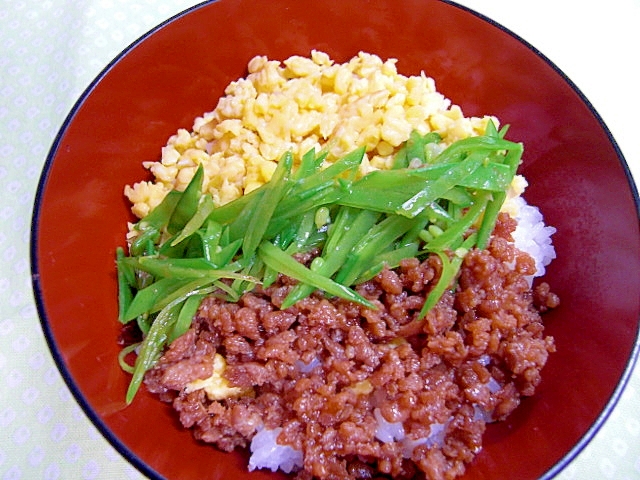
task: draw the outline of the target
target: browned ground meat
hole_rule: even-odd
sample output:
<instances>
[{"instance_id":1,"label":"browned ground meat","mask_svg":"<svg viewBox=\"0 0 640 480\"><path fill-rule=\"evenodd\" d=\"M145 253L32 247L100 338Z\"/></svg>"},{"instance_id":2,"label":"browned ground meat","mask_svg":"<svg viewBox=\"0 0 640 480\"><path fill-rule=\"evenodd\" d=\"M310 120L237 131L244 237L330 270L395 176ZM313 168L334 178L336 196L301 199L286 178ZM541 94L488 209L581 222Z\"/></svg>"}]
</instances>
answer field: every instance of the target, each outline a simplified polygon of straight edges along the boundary
<instances>
[{"instance_id":1,"label":"browned ground meat","mask_svg":"<svg viewBox=\"0 0 640 480\"><path fill-rule=\"evenodd\" d=\"M440 259L435 255L422 262L415 259L405 260L397 270L384 270L376 278L359 286L356 290L379 307L374 311L346 301L324 298L319 292L283 312L279 308L293 281L282 277L272 286L245 294L238 303L226 303L213 296L204 300L188 333L176 340L146 377L146 387L172 403L185 427L192 428L195 437L227 451L247 446L259 429L283 427L277 441L304 452L304 469L297 473L298 479L363 479L383 475L399 478L425 477L429 479L453 478L464 472L465 466L480 450L486 421L503 419L517 407L522 396L532 395L540 381L540 372L554 348L553 338L545 337L539 312L557 306L558 300L545 283L532 290L524 277L534 271L533 259L515 249L509 239L514 224L502 216L488 249L471 251L464 260L455 292L447 292L423 321L415 320L426 296L440 274ZM253 394L211 402L201 389L186 394L184 387L189 381L210 377L213 353L218 352L228 361L224 377L234 386L252 389ZM389 423L403 422L405 442L375 438L380 416Z\"/></svg>"}]
</instances>

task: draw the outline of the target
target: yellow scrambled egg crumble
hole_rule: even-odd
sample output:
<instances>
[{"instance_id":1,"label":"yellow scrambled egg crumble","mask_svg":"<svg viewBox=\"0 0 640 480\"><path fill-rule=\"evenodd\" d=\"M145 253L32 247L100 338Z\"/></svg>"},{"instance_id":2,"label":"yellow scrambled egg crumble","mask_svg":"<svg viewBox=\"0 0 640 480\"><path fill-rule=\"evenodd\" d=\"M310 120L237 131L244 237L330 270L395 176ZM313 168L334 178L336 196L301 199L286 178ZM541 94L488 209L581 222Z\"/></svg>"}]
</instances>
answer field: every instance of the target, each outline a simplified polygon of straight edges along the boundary
<instances>
[{"instance_id":1,"label":"yellow scrambled egg crumble","mask_svg":"<svg viewBox=\"0 0 640 480\"><path fill-rule=\"evenodd\" d=\"M366 145L366 156L361 165L361 174L390 166L397 147L408 139L412 129L424 134L434 131L441 134L443 147L457 140L484 133L489 118L497 124L497 119L491 117L464 117L461 109L436 90L434 80L426 75L406 76L398 73L395 59L383 60L377 56L362 52L344 64L335 63L325 52L312 51L310 57L293 56L281 62L258 55L249 61L247 76L229 84L214 110L196 119L191 132L181 129L167 141L160 161L143 163L156 178L152 181L144 181L125 187L125 194L132 204L132 211L139 218L146 216L171 189L183 190L191 179L198 165L203 163L205 174L202 191L211 193L216 205L222 205L257 188L269 180L281 156L287 151L292 151L296 163L310 149L328 149L327 163L331 163L359 146Z\"/></svg>"},{"instance_id":2,"label":"yellow scrambled egg crumble","mask_svg":"<svg viewBox=\"0 0 640 480\"><path fill-rule=\"evenodd\" d=\"M185 389L186 393L190 393L203 388L207 396L211 401L221 400L227 398L251 394L253 393L251 389L245 389L238 387L232 387L223 375L226 365L226 361L222 355L216 353L214 357L213 366L213 372L211 376L205 379L199 379L188 383Z\"/></svg>"}]
</instances>

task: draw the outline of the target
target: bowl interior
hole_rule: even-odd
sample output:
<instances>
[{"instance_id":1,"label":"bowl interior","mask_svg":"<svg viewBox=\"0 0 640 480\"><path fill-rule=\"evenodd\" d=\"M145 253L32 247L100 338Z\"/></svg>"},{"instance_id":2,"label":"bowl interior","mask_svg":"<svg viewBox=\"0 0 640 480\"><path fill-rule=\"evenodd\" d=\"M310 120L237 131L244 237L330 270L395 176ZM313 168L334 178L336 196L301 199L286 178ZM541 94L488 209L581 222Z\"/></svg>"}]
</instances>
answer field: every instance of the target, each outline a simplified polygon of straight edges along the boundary
<instances>
[{"instance_id":1,"label":"bowl interior","mask_svg":"<svg viewBox=\"0 0 640 480\"><path fill-rule=\"evenodd\" d=\"M640 293L640 241L636 195L620 153L598 116L568 80L533 49L501 27L459 6L439 1L395 0L324 2L223 0L194 8L148 34L109 66L80 99L58 136L46 164L37 199L32 240L34 287L46 336L63 375L86 412L116 448L147 475L186 479L219 478L246 474L246 454L224 454L192 440L190 432L181 429L169 408L142 390L133 405L125 408L124 399L128 378L118 367L116 282L114 264L116 246L123 245L129 211L123 192L124 185L148 177L140 162L159 158L161 145L180 127L190 129L194 118L214 108L227 83L245 75L248 60L258 54L281 60L295 54L308 55L312 49L325 50L335 61L344 61L361 51L399 59L398 70L406 76L423 70L436 80L437 88L470 115L494 114L511 126L508 137L525 143L523 172L531 183L525 197L543 210L547 222L559 229L554 239L558 257L548 270L547 280L562 299L562 306L546 316L547 331L556 338L558 352L549 359L537 395L526 400L507 421L488 427L484 449L463 478L536 478L559 470L603 421L629 368L637 340ZM278 478L278 474L256 472L251 478Z\"/></svg>"}]
</instances>

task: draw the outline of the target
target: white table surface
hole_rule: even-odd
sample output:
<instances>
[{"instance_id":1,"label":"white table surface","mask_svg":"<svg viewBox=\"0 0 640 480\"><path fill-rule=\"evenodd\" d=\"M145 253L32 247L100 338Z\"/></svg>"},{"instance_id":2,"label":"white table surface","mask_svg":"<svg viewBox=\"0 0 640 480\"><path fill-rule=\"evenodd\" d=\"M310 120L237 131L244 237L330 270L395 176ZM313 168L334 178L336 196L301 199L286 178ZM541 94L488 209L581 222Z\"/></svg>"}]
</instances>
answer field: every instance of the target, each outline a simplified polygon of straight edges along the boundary
<instances>
[{"instance_id":1,"label":"white table surface","mask_svg":"<svg viewBox=\"0 0 640 480\"><path fill-rule=\"evenodd\" d=\"M35 190L46 155L61 124L78 97L105 65L131 42L163 20L196 3L188 0L13 0L0 10L0 179L5 190L0 195L0 419L0 479L138 479L143 477L100 436L75 402L57 370L45 343L32 295L29 266L29 233ZM640 63L640 0L611 0L607 2L548 0L525 2L514 0L460 0L463 4L494 19L531 43L570 77L596 108L615 137L636 179L640 178L640 102L638 70ZM596 437L558 479L640 479L640 370L637 366L619 403Z\"/></svg>"}]
</instances>

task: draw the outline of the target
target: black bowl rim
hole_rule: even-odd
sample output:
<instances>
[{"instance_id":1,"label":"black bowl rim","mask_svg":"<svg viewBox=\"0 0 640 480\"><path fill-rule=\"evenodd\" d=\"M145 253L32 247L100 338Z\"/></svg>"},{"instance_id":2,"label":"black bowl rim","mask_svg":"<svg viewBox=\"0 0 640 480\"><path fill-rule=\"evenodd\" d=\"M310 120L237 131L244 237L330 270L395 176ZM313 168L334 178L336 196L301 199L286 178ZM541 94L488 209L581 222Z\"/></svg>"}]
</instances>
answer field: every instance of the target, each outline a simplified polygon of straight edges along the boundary
<instances>
[{"instance_id":1,"label":"black bowl rim","mask_svg":"<svg viewBox=\"0 0 640 480\"><path fill-rule=\"evenodd\" d=\"M30 264L33 292L41 325L48 347L59 370L67 386L87 417L113 447L131 464L143 474L154 480L161 480L163 477L122 443L103 421L84 397L75 383L54 340L54 336L48 321L45 305L41 294L42 288L38 265L38 234L42 200L51 168L62 138L79 110L98 84L118 62L154 33L181 18L207 5L214 3L220 0L207 0L186 9L166 19L136 39L111 60L86 88L74 105L63 122L53 142L45 161L36 192L31 225L30 240ZM629 187L634 199L636 215L640 224L640 198L637 187L625 158L609 129L595 108L579 88L564 72L539 50L519 35L487 16L451 0L438 0L464 11L498 28L512 37L530 50L554 70L580 98L606 134L610 143L614 148L626 176ZM555 477L577 457L591 441L605 423L618 403L629 380L640 355L640 321L633 349L618 383L609 400L593 424L570 451L565 454L559 461L543 474L540 480L548 480Z\"/></svg>"}]
</instances>

